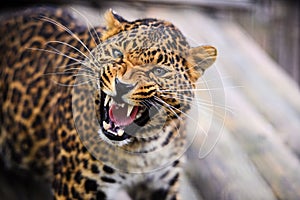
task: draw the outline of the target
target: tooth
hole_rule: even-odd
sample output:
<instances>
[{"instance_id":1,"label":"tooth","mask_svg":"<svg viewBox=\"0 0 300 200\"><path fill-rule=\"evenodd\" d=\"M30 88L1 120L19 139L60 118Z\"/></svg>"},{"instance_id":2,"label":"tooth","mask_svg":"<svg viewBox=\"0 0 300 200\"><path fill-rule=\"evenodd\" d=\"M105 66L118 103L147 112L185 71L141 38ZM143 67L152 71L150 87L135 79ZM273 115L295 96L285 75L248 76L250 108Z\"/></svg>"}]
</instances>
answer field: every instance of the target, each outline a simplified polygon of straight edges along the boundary
<instances>
[{"instance_id":1,"label":"tooth","mask_svg":"<svg viewBox=\"0 0 300 200\"><path fill-rule=\"evenodd\" d=\"M104 121L103 122L103 128L106 130L110 129L111 127L112 126Z\"/></svg>"},{"instance_id":2,"label":"tooth","mask_svg":"<svg viewBox=\"0 0 300 200\"><path fill-rule=\"evenodd\" d=\"M106 106L110 99L110 96L108 95L106 95L104 103L104 106Z\"/></svg>"},{"instance_id":3,"label":"tooth","mask_svg":"<svg viewBox=\"0 0 300 200\"><path fill-rule=\"evenodd\" d=\"M134 107L135 106L129 105L128 104L127 117L129 117Z\"/></svg>"},{"instance_id":4,"label":"tooth","mask_svg":"<svg viewBox=\"0 0 300 200\"><path fill-rule=\"evenodd\" d=\"M110 130L106 130L109 132L117 136L117 133L114 132Z\"/></svg>"},{"instance_id":5,"label":"tooth","mask_svg":"<svg viewBox=\"0 0 300 200\"><path fill-rule=\"evenodd\" d=\"M118 136L122 136L124 134L124 130L120 129L117 131Z\"/></svg>"},{"instance_id":6,"label":"tooth","mask_svg":"<svg viewBox=\"0 0 300 200\"><path fill-rule=\"evenodd\" d=\"M136 116L136 119L141 117L141 114L139 112Z\"/></svg>"},{"instance_id":7,"label":"tooth","mask_svg":"<svg viewBox=\"0 0 300 200\"><path fill-rule=\"evenodd\" d=\"M114 102L112 98L111 99L109 103L109 105L110 107L113 103Z\"/></svg>"}]
</instances>

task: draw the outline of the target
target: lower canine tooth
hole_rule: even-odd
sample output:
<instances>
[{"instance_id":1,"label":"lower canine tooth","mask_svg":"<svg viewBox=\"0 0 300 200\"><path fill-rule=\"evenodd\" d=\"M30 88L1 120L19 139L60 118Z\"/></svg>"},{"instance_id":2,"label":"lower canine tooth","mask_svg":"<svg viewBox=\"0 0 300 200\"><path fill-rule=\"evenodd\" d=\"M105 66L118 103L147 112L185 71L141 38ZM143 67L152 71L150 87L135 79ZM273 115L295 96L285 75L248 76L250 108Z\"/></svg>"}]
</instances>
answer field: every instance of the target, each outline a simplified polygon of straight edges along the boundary
<instances>
[{"instance_id":1,"label":"lower canine tooth","mask_svg":"<svg viewBox=\"0 0 300 200\"><path fill-rule=\"evenodd\" d=\"M141 117L141 114L139 112L136 116L136 119Z\"/></svg>"},{"instance_id":2,"label":"lower canine tooth","mask_svg":"<svg viewBox=\"0 0 300 200\"><path fill-rule=\"evenodd\" d=\"M112 126L104 121L103 122L103 128L106 130L110 129L111 127Z\"/></svg>"},{"instance_id":3,"label":"lower canine tooth","mask_svg":"<svg viewBox=\"0 0 300 200\"><path fill-rule=\"evenodd\" d=\"M119 135L117 136L122 136L124 134L124 130L120 129L119 129L117 133Z\"/></svg>"}]
</instances>

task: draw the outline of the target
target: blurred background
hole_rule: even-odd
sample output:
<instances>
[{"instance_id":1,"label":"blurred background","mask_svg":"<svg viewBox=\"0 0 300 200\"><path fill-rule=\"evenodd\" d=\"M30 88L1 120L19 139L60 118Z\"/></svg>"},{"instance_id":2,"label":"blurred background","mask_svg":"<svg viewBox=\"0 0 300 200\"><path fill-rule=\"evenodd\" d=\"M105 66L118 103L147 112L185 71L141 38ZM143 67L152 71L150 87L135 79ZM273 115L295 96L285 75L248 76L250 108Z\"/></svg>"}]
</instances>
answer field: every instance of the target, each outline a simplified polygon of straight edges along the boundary
<instances>
[{"instance_id":1,"label":"blurred background","mask_svg":"<svg viewBox=\"0 0 300 200\"><path fill-rule=\"evenodd\" d=\"M184 200L197 199L201 200L220 199L236 200L259 199L265 200L282 199L295 200L300 199L300 96L299 88L300 78L299 48L300 44L299 17L300 3L296 0L154 0L141 0L109 1L99 0L79 1L55 0L41 1L11 0L0 8L1 15L30 6L51 5L67 7L85 23L86 22L78 12L87 17L93 25L103 25L103 14L108 8L112 8L125 18L131 21L138 18L151 17L165 19L176 25L185 35L192 46L207 44L215 46L218 50L219 54L216 64L207 71L204 77L198 81L197 99L193 105L197 107L190 113L189 140L189 145L185 167L185 175L182 179L182 191ZM0 199L46 199L49 194L48 186L44 186L26 176L16 177L14 173L1 170L0 175Z\"/></svg>"}]
</instances>

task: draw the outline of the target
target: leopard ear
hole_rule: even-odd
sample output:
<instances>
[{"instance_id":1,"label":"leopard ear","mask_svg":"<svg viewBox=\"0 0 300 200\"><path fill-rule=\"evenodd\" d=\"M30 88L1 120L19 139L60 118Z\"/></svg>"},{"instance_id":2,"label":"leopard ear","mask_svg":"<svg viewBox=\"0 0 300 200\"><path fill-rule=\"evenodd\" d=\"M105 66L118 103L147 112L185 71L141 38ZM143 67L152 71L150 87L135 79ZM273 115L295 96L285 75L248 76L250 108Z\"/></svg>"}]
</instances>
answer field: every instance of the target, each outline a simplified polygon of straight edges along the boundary
<instances>
[{"instance_id":1,"label":"leopard ear","mask_svg":"<svg viewBox=\"0 0 300 200\"><path fill-rule=\"evenodd\" d=\"M189 49L188 60L193 65L195 70L201 74L203 74L205 70L211 66L215 61L217 56L217 51L215 47L211 46L200 46Z\"/></svg>"},{"instance_id":2,"label":"leopard ear","mask_svg":"<svg viewBox=\"0 0 300 200\"><path fill-rule=\"evenodd\" d=\"M105 40L110 37L118 33L123 30L124 30L125 24L126 24L129 22L126 20L111 9L107 11L106 12L104 18L105 18L106 24L106 30L102 35L101 39L104 40Z\"/></svg>"}]
</instances>

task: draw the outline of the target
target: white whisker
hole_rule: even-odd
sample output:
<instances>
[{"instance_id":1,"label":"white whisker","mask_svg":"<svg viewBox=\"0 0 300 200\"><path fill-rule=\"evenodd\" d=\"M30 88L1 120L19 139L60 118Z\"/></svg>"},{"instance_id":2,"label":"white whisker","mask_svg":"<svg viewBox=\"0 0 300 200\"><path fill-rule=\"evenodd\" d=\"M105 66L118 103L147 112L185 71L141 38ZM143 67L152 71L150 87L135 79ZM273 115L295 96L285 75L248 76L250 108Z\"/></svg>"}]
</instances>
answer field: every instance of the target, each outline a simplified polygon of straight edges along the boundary
<instances>
[{"instance_id":1,"label":"white whisker","mask_svg":"<svg viewBox=\"0 0 300 200\"><path fill-rule=\"evenodd\" d=\"M100 80L100 79L96 77L91 75L83 74L75 73L75 74L71 72L55 72L51 73L47 73L43 75L45 76L52 75L72 75L72 77L85 77L90 78L94 80Z\"/></svg>"},{"instance_id":2,"label":"white whisker","mask_svg":"<svg viewBox=\"0 0 300 200\"><path fill-rule=\"evenodd\" d=\"M93 80L90 80L76 84L69 84L71 85L67 84L60 83L53 79L50 80L52 81L56 84L60 86L69 87L79 86L87 84L91 82Z\"/></svg>"},{"instance_id":3,"label":"white whisker","mask_svg":"<svg viewBox=\"0 0 300 200\"><path fill-rule=\"evenodd\" d=\"M79 65L81 65L81 62L75 62L65 65L57 66L56 68L58 69L70 67L76 65L74 66ZM69 68L72 69L74 68ZM65 71L66 71L66 70L65 69Z\"/></svg>"},{"instance_id":4,"label":"white whisker","mask_svg":"<svg viewBox=\"0 0 300 200\"><path fill-rule=\"evenodd\" d=\"M172 89L160 90L163 92L184 92L188 91L192 92L191 91L195 92L200 91L206 91L219 90L224 89L223 87L221 88L197 88L181 89L175 89L177 88Z\"/></svg>"},{"instance_id":5,"label":"white whisker","mask_svg":"<svg viewBox=\"0 0 300 200\"><path fill-rule=\"evenodd\" d=\"M47 45L51 43L56 43L64 45L69 47L75 50L81 54L83 56L85 57L83 58L89 59L87 55L85 55L82 51L75 47L65 42L59 41L49 41L46 43Z\"/></svg>"},{"instance_id":6,"label":"white whisker","mask_svg":"<svg viewBox=\"0 0 300 200\"><path fill-rule=\"evenodd\" d=\"M194 119L190 116L179 109L174 107L174 106L168 104L159 98L155 96L154 97L155 99L162 103L166 106L173 111L173 112L178 118L182 120L183 119L179 116L177 114L174 110L178 111L179 112L187 117L191 120L195 122L196 123L198 123L194 120L196 119Z\"/></svg>"},{"instance_id":7,"label":"white whisker","mask_svg":"<svg viewBox=\"0 0 300 200\"><path fill-rule=\"evenodd\" d=\"M173 106L170 105L158 97L156 96L154 96L154 99L166 106L176 117L182 120L182 118L173 110Z\"/></svg>"},{"instance_id":8,"label":"white whisker","mask_svg":"<svg viewBox=\"0 0 300 200\"><path fill-rule=\"evenodd\" d=\"M206 81L205 76L201 76L196 83L193 84L196 85L206 83L218 81L221 79L221 80L230 79L233 77L231 76L222 76L218 78L215 78L207 80Z\"/></svg>"},{"instance_id":9,"label":"white whisker","mask_svg":"<svg viewBox=\"0 0 300 200\"><path fill-rule=\"evenodd\" d=\"M178 96L173 96L172 98L182 101L188 101L186 102L197 104L195 105L206 106L216 108L224 109L229 112L234 113L235 108L227 106L226 105L222 105L215 103L214 102L198 98L186 96L187 97L182 96L184 95L178 94ZM162 96L167 97L170 95L160 94ZM183 97L180 97L181 96Z\"/></svg>"},{"instance_id":10,"label":"white whisker","mask_svg":"<svg viewBox=\"0 0 300 200\"><path fill-rule=\"evenodd\" d=\"M94 73L93 72L90 68L84 68L76 67L78 68L73 68L65 69L64 71L66 72L74 70L74 71L78 71L90 73Z\"/></svg>"},{"instance_id":11,"label":"white whisker","mask_svg":"<svg viewBox=\"0 0 300 200\"><path fill-rule=\"evenodd\" d=\"M94 33L97 37L98 41L102 41L101 40L99 33L98 33L95 28L91 23L89 19L80 12L80 11L73 7L70 8L73 10L83 18L84 18L85 21L87 25L89 33L93 40L95 45L97 46L98 45L94 37L93 38L93 34L91 32L91 27Z\"/></svg>"},{"instance_id":12,"label":"white whisker","mask_svg":"<svg viewBox=\"0 0 300 200\"><path fill-rule=\"evenodd\" d=\"M28 48L26 49L33 50L41 51L54 54L63 56L77 62L78 63L82 64L83 66L84 64L84 62L82 61L67 55L62 53L56 49L55 50L55 51L43 49L37 48L29 48L31 47Z\"/></svg>"},{"instance_id":13,"label":"white whisker","mask_svg":"<svg viewBox=\"0 0 300 200\"><path fill-rule=\"evenodd\" d=\"M48 17L44 16L43 15L40 19L53 24L57 26L57 27L61 27L63 29L79 42L89 53L93 58L95 61L95 59L93 55L90 50L79 37L68 28L60 23Z\"/></svg>"}]
</instances>

